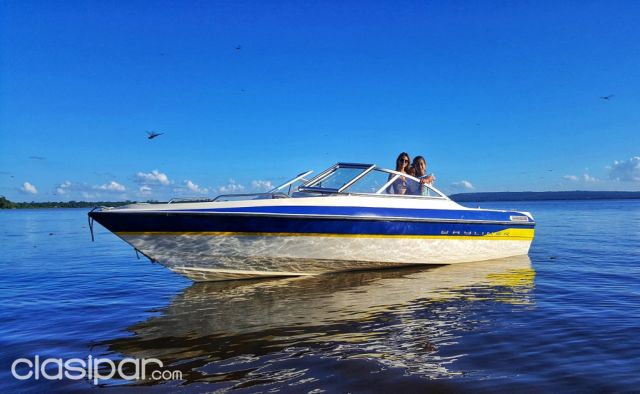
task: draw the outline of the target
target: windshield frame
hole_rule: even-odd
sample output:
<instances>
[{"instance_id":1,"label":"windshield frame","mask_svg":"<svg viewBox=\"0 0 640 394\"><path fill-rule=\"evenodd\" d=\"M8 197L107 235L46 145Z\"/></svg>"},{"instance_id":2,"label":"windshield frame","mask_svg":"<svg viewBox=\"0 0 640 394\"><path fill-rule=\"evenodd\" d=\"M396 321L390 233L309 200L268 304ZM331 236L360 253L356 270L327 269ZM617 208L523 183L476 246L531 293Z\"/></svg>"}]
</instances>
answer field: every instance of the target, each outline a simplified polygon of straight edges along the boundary
<instances>
[{"instance_id":1,"label":"windshield frame","mask_svg":"<svg viewBox=\"0 0 640 394\"><path fill-rule=\"evenodd\" d=\"M304 178L313 172L313 170L308 170L308 171L300 173L293 178L280 185L275 187L267 192L268 193L274 193L280 191L285 188L289 187L298 181L304 181L304 185L310 181ZM289 192L285 193L283 193L288 195L291 193Z\"/></svg>"},{"instance_id":2,"label":"windshield frame","mask_svg":"<svg viewBox=\"0 0 640 394\"><path fill-rule=\"evenodd\" d=\"M337 163L316 176L303 185L298 187L298 191L309 193L334 194L377 196L412 198L450 199L445 194L441 192L432 185L428 184L424 184L434 195L417 195L395 194L388 194L383 192L395 181L401 176L408 178L416 182L420 182L420 179L410 175L393 170L380 167L374 164L342 163ZM349 192L347 189L365 177L374 170L376 170L393 175L385 184L374 193ZM363 171L355 176L339 188L328 188L312 186L321 182L328 178L340 168L348 168L363 169Z\"/></svg>"}]
</instances>

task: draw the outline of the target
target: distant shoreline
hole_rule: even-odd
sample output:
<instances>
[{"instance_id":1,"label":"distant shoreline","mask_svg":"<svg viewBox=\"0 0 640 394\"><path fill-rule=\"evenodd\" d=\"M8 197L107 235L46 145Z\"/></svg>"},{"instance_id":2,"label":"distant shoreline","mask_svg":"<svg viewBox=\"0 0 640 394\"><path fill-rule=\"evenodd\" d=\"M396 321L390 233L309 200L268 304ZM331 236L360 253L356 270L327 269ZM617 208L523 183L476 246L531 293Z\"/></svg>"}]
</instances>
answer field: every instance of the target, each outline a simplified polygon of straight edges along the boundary
<instances>
[{"instance_id":1,"label":"distant shoreline","mask_svg":"<svg viewBox=\"0 0 640 394\"><path fill-rule=\"evenodd\" d=\"M135 203L135 201L103 201L95 202L81 201L55 202L12 202L1 196L0 197L0 209L38 209L61 208L91 208L99 206L123 206L129 204Z\"/></svg>"},{"instance_id":2,"label":"distant shoreline","mask_svg":"<svg viewBox=\"0 0 640 394\"><path fill-rule=\"evenodd\" d=\"M640 192L606 191L563 191L559 192L499 192L465 193L454 194L449 197L456 202L491 202L514 201L542 201L595 200L615 200L640 199ZM111 206L113 207L136 203L136 201L100 201L96 202L84 201L52 202L12 202L0 196L0 209L38 209L61 208L91 208L101 206ZM160 201L144 201L148 203L164 203Z\"/></svg>"},{"instance_id":3,"label":"distant shoreline","mask_svg":"<svg viewBox=\"0 0 640 394\"><path fill-rule=\"evenodd\" d=\"M451 195L450 198L457 202L484 202L493 201L497 202L506 201L552 201L575 200L612 200L635 199L640 199L640 192L612 191L561 191L557 192L494 192L472 193L463 193Z\"/></svg>"}]
</instances>

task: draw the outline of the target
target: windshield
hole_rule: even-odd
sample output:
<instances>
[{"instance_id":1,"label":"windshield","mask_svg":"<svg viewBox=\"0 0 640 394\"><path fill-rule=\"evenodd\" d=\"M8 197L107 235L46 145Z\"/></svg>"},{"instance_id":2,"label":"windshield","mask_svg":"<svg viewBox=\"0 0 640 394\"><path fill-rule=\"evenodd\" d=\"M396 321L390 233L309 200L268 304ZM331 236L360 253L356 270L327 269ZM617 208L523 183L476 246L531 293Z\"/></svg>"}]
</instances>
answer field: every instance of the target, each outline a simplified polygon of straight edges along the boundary
<instances>
[{"instance_id":1,"label":"windshield","mask_svg":"<svg viewBox=\"0 0 640 394\"><path fill-rule=\"evenodd\" d=\"M280 185L270 190L269 193L280 192L290 196L293 192L297 190L298 186L301 186L310 181L304 177L306 177L314 171L310 170L299 174L295 177Z\"/></svg>"},{"instance_id":2,"label":"windshield","mask_svg":"<svg viewBox=\"0 0 640 394\"><path fill-rule=\"evenodd\" d=\"M382 189L384 193L384 186L396 175L382 171L378 169L374 169L344 190L348 193L370 193L374 194L379 192Z\"/></svg>"},{"instance_id":3,"label":"windshield","mask_svg":"<svg viewBox=\"0 0 640 394\"><path fill-rule=\"evenodd\" d=\"M431 184L421 183L420 180L407 174L366 164L338 163L322 173L298 189L304 192L337 193L367 194L424 197L447 198L436 189Z\"/></svg>"},{"instance_id":4,"label":"windshield","mask_svg":"<svg viewBox=\"0 0 640 394\"><path fill-rule=\"evenodd\" d=\"M365 171L369 170L373 167L363 165L357 166L338 164L316 177L304 187L332 190L330 191L340 191L360 177Z\"/></svg>"}]
</instances>

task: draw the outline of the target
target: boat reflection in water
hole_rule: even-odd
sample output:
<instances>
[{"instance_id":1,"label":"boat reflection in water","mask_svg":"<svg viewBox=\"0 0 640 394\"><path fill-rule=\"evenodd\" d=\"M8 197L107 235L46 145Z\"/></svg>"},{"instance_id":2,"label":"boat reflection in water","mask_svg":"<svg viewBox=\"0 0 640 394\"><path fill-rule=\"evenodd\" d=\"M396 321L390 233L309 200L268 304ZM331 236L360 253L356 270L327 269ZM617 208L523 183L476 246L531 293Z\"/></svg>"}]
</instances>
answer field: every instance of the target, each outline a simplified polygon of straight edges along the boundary
<instances>
[{"instance_id":1,"label":"boat reflection in water","mask_svg":"<svg viewBox=\"0 0 640 394\"><path fill-rule=\"evenodd\" d=\"M289 383L314 381L314 360L331 358L376 360L378 368L399 367L407 374L433 378L459 374L454 364L461 356L446 349L456 344L461 336L483 324L490 324L490 313L501 306L509 310L531 308L535 273L527 255L483 262L444 266L353 272L274 280L195 283L174 299L159 315L128 328L132 336L111 341L107 345L110 351L137 358L160 358L168 368L182 371L186 383L217 383L227 387L279 382Z\"/></svg>"}]
</instances>

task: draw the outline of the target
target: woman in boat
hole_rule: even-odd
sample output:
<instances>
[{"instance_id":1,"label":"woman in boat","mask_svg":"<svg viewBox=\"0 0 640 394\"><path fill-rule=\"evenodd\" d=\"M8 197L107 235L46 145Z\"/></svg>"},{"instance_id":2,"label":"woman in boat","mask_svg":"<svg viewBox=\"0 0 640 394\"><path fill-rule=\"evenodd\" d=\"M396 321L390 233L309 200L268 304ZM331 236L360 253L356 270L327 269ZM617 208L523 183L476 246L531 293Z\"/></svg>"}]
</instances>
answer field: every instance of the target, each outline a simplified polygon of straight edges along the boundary
<instances>
[{"instance_id":1,"label":"woman in boat","mask_svg":"<svg viewBox=\"0 0 640 394\"><path fill-rule=\"evenodd\" d=\"M400 176L397 180L392 183L387 189L387 193L392 194L406 194L407 190L407 180L404 176ZM398 155L396 161L396 165L395 170L402 173L408 173L409 167L411 160L407 152L403 152ZM388 179L390 180L394 175L390 174Z\"/></svg>"},{"instance_id":2,"label":"woman in boat","mask_svg":"<svg viewBox=\"0 0 640 394\"><path fill-rule=\"evenodd\" d=\"M435 176L432 174L427 175L426 172L427 166L426 161L423 156L416 156L413 161L408 172L411 175L415 177L420 179L420 183L410 182L407 186L406 194L417 195L422 195L426 189L425 184L432 184L435 180Z\"/></svg>"}]
</instances>

